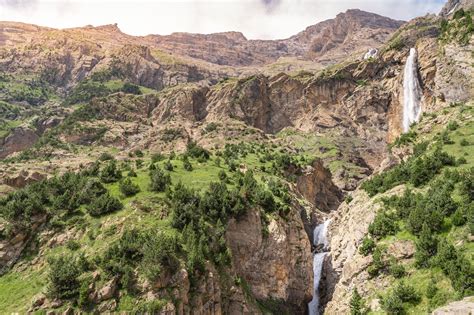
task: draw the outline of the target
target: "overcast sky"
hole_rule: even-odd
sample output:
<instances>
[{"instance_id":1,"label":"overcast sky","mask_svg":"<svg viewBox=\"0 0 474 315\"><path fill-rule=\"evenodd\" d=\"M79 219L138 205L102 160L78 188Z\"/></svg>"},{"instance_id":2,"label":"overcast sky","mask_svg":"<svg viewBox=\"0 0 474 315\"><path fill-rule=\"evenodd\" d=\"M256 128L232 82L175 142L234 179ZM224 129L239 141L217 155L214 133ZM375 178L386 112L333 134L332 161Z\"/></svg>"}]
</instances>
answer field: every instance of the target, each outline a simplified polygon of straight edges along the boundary
<instances>
[{"instance_id":1,"label":"overcast sky","mask_svg":"<svg viewBox=\"0 0 474 315\"><path fill-rule=\"evenodd\" d=\"M208 33L226 31L241 31L248 39L267 39L286 38L317 22L334 17L338 13L353 8L357 8L387 16L396 19L406 20L429 13L438 13L445 1L441 0L0 0L0 21L17 21L59 28L117 23L123 32L134 35L159 34L168 34L176 32Z\"/></svg>"}]
</instances>

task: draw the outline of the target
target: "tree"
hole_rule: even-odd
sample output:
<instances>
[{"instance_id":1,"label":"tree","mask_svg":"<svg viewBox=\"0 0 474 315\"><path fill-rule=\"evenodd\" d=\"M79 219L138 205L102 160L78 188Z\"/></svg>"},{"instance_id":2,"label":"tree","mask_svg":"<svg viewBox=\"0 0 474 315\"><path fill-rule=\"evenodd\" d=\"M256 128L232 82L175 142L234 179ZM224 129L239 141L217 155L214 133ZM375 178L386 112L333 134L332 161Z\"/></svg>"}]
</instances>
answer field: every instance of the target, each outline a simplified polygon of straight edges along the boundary
<instances>
[{"instance_id":1,"label":"tree","mask_svg":"<svg viewBox=\"0 0 474 315\"><path fill-rule=\"evenodd\" d=\"M373 251L376 246L375 242L373 239L366 236L363 240L361 246L359 247L359 251L362 255L366 256L373 252Z\"/></svg>"},{"instance_id":2,"label":"tree","mask_svg":"<svg viewBox=\"0 0 474 315\"><path fill-rule=\"evenodd\" d=\"M430 259L436 254L437 244L437 238L429 227L427 223L423 223L422 229L420 234L416 242L416 246L415 261L417 267L428 267L430 263Z\"/></svg>"},{"instance_id":3,"label":"tree","mask_svg":"<svg viewBox=\"0 0 474 315\"><path fill-rule=\"evenodd\" d=\"M171 160L167 160L164 165L164 169L171 172L174 170L173 163L172 165Z\"/></svg>"},{"instance_id":4,"label":"tree","mask_svg":"<svg viewBox=\"0 0 474 315\"><path fill-rule=\"evenodd\" d=\"M150 180L151 178L150 189L151 191L160 192L164 192L166 189L171 183L171 179L170 175L166 173L158 167L157 168L151 171L150 172Z\"/></svg>"},{"instance_id":5,"label":"tree","mask_svg":"<svg viewBox=\"0 0 474 315\"><path fill-rule=\"evenodd\" d=\"M129 177L126 178L121 180L119 184L119 187L121 192L124 196L128 197L132 196L136 194L140 191L140 189L138 185L133 183Z\"/></svg>"},{"instance_id":6,"label":"tree","mask_svg":"<svg viewBox=\"0 0 474 315\"><path fill-rule=\"evenodd\" d=\"M358 288L354 288L350 302L350 311L351 315L362 315L367 313L367 308L366 310L365 302L359 293L357 289Z\"/></svg>"},{"instance_id":7,"label":"tree","mask_svg":"<svg viewBox=\"0 0 474 315\"><path fill-rule=\"evenodd\" d=\"M80 283L78 279L81 273L81 271L74 256L70 255L61 255L63 256L52 257L48 258L49 269L48 278L49 282L48 291L51 296L55 298L64 299L75 297L78 293Z\"/></svg>"},{"instance_id":8,"label":"tree","mask_svg":"<svg viewBox=\"0 0 474 315\"><path fill-rule=\"evenodd\" d=\"M396 221L393 215L392 215L386 211L380 211L376 216L373 222L369 226L369 233L373 236L378 239L382 238L388 235L394 235L398 230L398 226Z\"/></svg>"},{"instance_id":9,"label":"tree","mask_svg":"<svg viewBox=\"0 0 474 315\"><path fill-rule=\"evenodd\" d=\"M100 179L105 183L112 183L117 181L121 179L122 177L121 171L117 168L116 161L112 160L104 167L100 173Z\"/></svg>"},{"instance_id":10,"label":"tree","mask_svg":"<svg viewBox=\"0 0 474 315\"><path fill-rule=\"evenodd\" d=\"M121 202L116 198L112 197L109 193L106 193L93 200L86 208L88 212L91 216L98 216L116 211L120 210L123 206Z\"/></svg>"},{"instance_id":11,"label":"tree","mask_svg":"<svg viewBox=\"0 0 474 315\"><path fill-rule=\"evenodd\" d=\"M183 166L185 170L191 172L193 169L192 164L190 163L188 158L186 156L183 161Z\"/></svg>"},{"instance_id":12,"label":"tree","mask_svg":"<svg viewBox=\"0 0 474 315\"><path fill-rule=\"evenodd\" d=\"M127 82L126 82L121 89L122 92L129 94L133 94L138 95L142 94L142 93L139 86L135 84Z\"/></svg>"}]
</instances>

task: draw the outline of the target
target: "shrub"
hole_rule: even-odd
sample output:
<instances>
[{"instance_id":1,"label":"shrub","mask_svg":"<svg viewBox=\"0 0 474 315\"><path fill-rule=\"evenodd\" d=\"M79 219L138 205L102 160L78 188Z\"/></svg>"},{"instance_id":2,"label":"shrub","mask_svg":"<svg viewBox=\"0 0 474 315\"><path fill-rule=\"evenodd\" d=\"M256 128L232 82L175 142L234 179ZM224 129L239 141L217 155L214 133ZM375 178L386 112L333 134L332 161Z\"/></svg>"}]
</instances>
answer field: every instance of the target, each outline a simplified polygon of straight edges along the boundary
<instances>
[{"instance_id":1,"label":"shrub","mask_svg":"<svg viewBox=\"0 0 474 315\"><path fill-rule=\"evenodd\" d=\"M218 174L219 179L222 181L226 182L227 180L227 175L225 171L224 170L220 170Z\"/></svg>"},{"instance_id":2,"label":"shrub","mask_svg":"<svg viewBox=\"0 0 474 315\"><path fill-rule=\"evenodd\" d=\"M447 128L449 131L453 131L458 129L459 128L459 124L455 121L452 121L448 123Z\"/></svg>"},{"instance_id":3,"label":"shrub","mask_svg":"<svg viewBox=\"0 0 474 315\"><path fill-rule=\"evenodd\" d=\"M386 211L378 212L373 222L369 226L369 232L374 238L378 239L382 238L388 235L394 235L398 230L398 226L396 220L393 215Z\"/></svg>"},{"instance_id":4,"label":"shrub","mask_svg":"<svg viewBox=\"0 0 474 315\"><path fill-rule=\"evenodd\" d=\"M66 104L71 105L75 104L89 101L96 97L102 97L110 94L112 91L103 84L98 82L90 81L84 81L75 87L71 94L66 98Z\"/></svg>"},{"instance_id":5,"label":"shrub","mask_svg":"<svg viewBox=\"0 0 474 315\"><path fill-rule=\"evenodd\" d=\"M151 178L150 189L151 191L160 192L164 192L166 189L171 183L171 179L170 175L166 173L158 167L154 170L150 171L150 180Z\"/></svg>"},{"instance_id":6,"label":"shrub","mask_svg":"<svg viewBox=\"0 0 474 315\"><path fill-rule=\"evenodd\" d=\"M350 302L350 314L353 315L362 315L367 313L367 308L366 310L365 302L358 292L356 287L355 289L354 287L352 294L352 296Z\"/></svg>"},{"instance_id":7,"label":"shrub","mask_svg":"<svg viewBox=\"0 0 474 315\"><path fill-rule=\"evenodd\" d=\"M463 207L456 210L456 211L452 216L451 220L453 225L457 226L461 226L465 224L467 222L467 218L465 216Z\"/></svg>"},{"instance_id":8,"label":"shrub","mask_svg":"<svg viewBox=\"0 0 474 315\"><path fill-rule=\"evenodd\" d=\"M135 151L134 149L134 154L135 156L140 158L144 156L144 154L141 150L137 149Z\"/></svg>"},{"instance_id":9,"label":"shrub","mask_svg":"<svg viewBox=\"0 0 474 315\"><path fill-rule=\"evenodd\" d=\"M138 185L133 183L129 177L126 178L121 180L119 184L119 188L121 192L124 196L128 197L132 196L136 194L140 191L140 189Z\"/></svg>"},{"instance_id":10,"label":"shrub","mask_svg":"<svg viewBox=\"0 0 474 315\"><path fill-rule=\"evenodd\" d=\"M192 165L189 160L190 159L186 158L183 161L183 168L187 171L191 172L193 169Z\"/></svg>"},{"instance_id":11,"label":"shrub","mask_svg":"<svg viewBox=\"0 0 474 315\"><path fill-rule=\"evenodd\" d=\"M121 89L122 92L129 94L133 94L138 95L142 94L142 93L139 86L135 84L127 82L126 82Z\"/></svg>"},{"instance_id":12,"label":"shrub","mask_svg":"<svg viewBox=\"0 0 474 315\"><path fill-rule=\"evenodd\" d=\"M385 263L383 260L383 251L380 247L376 247L374 251L372 256L373 258L372 264L369 266L367 270L370 276L373 277L377 276L380 272L381 270L385 268Z\"/></svg>"},{"instance_id":13,"label":"shrub","mask_svg":"<svg viewBox=\"0 0 474 315\"><path fill-rule=\"evenodd\" d=\"M469 146L470 144L470 143L467 139L463 138L462 140L461 138L460 145L463 146Z\"/></svg>"},{"instance_id":14,"label":"shrub","mask_svg":"<svg viewBox=\"0 0 474 315\"><path fill-rule=\"evenodd\" d=\"M115 161L110 161L102 170L100 173L100 178L102 182L107 183L112 183L117 181L121 179L122 177L121 171L117 168L116 163Z\"/></svg>"},{"instance_id":15,"label":"shrub","mask_svg":"<svg viewBox=\"0 0 474 315\"><path fill-rule=\"evenodd\" d=\"M128 172L127 176L130 177L137 177L137 173L132 169Z\"/></svg>"},{"instance_id":16,"label":"shrub","mask_svg":"<svg viewBox=\"0 0 474 315\"><path fill-rule=\"evenodd\" d=\"M403 265L399 264L394 260L392 259L388 268L389 273L395 278L401 278L405 276L406 272L405 268Z\"/></svg>"},{"instance_id":17,"label":"shrub","mask_svg":"<svg viewBox=\"0 0 474 315\"><path fill-rule=\"evenodd\" d=\"M161 140L165 142L169 142L173 141L182 137L182 133L180 129L177 129L171 128L169 129L164 129L161 138Z\"/></svg>"},{"instance_id":18,"label":"shrub","mask_svg":"<svg viewBox=\"0 0 474 315\"><path fill-rule=\"evenodd\" d=\"M405 311L403 303L410 303L415 305L419 303L421 299L420 295L416 291L414 287L406 284L402 281L389 293L384 297L382 298L381 303L383 309L389 314L404 314Z\"/></svg>"},{"instance_id":19,"label":"shrub","mask_svg":"<svg viewBox=\"0 0 474 315\"><path fill-rule=\"evenodd\" d=\"M209 159L210 155L208 151L201 147L196 144L196 143L192 141L187 144L187 146L186 155L192 157L196 158L196 159L200 158L205 160Z\"/></svg>"},{"instance_id":20,"label":"shrub","mask_svg":"<svg viewBox=\"0 0 474 315\"><path fill-rule=\"evenodd\" d=\"M69 240L66 244L66 246L69 250L74 251L78 250L81 247L79 242L75 240Z\"/></svg>"},{"instance_id":21,"label":"shrub","mask_svg":"<svg viewBox=\"0 0 474 315\"><path fill-rule=\"evenodd\" d=\"M49 283L48 292L53 298L65 299L74 297L78 294L78 290L80 285L78 278L80 276L81 272L75 257L71 255L62 255L60 256L48 258L49 269L48 278Z\"/></svg>"},{"instance_id":22,"label":"shrub","mask_svg":"<svg viewBox=\"0 0 474 315\"><path fill-rule=\"evenodd\" d=\"M179 268L179 260L177 255L180 249L179 242L175 235L171 235L166 233L147 233L144 238L145 240L143 246L143 257L141 265L145 275L151 282L155 281L161 274L163 270L167 270L172 274Z\"/></svg>"},{"instance_id":23,"label":"shrub","mask_svg":"<svg viewBox=\"0 0 474 315\"><path fill-rule=\"evenodd\" d=\"M412 285L407 284L403 281L401 281L395 288L394 290L394 294L399 297L402 302L407 303L411 303L416 304L420 302L421 298L419 294Z\"/></svg>"},{"instance_id":24,"label":"shrub","mask_svg":"<svg viewBox=\"0 0 474 315\"><path fill-rule=\"evenodd\" d=\"M381 299L381 303L382 309L386 311L389 315L398 315L403 314L405 313L404 309L403 302L396 294L390 293Z\"/></svg>"},{"instance_id":25,"label":"shrub","mask_svg":"<svg viewBox=\"0 0 474 315\"><path fill-rule=\"evenodd\" d=\"M152 163L154 164L161 161L165 159L165 156L163 154L159 153L156 153L152 155L151 158Z\"/></svg>"},{"instance_id":26,"label":"shrub","mask_svg":"<svg viewBox=\"0 0 474 315\"><path fill-rule=\"evenodd\" d=\"M417 267L428 267L430 263L430 259L436 254L437 242L437 238L429 227L427 223L423 223L421 233L418 238L416 242L415 263Z\"/></svg>"},{"instance_id":27,"label":"shrub","mask_svg":"<svg viewBox=\"0 0 474 315\"><path fill-rule=\"evenodd\" d=\"M206 133L207 133L217 130L218 125L216 123L212 122L208 124L207 124L205 128L204 129Z\"/></svg>"},{"instance_id":28,"label":"shrub","mask_svg":"<svg viewBox=\"0 0 474 315\"><path fill-rule=\"evenodd\" d=\"M102 215L116 211L121 210L123 206L119 200L113 197L106 193L93 200L86 208L88 213L92 216L98 216Z\"/></svg>"},{"instance_id":29,"label":"shrub","mask_svg":"<svg viewBox=\"0 0 474 315\"><path fill-rule=\"evenodd\" d=\"M171 172L174 170L173 164L172 164L170 160L169 159L166 163L165 161L164 168L165 170Z\"/></svg>"},{"instance_id":30,"label":"shrub","mask_svg":"<svg viewBox=\"0 0 474 315\"><path fill-rule=\"evenodd\" d=\"M362 255L366 256L372 253L376 246L376 245L374 240L366 236L363 240L361 246L359 247L359 251Z\"/></svg>"},{"instance_id":31,"label":"shrub","mask_svg":"<svg viewBox=\"0 0 474 315\"><path fill-rule=\"evenodd\" d=\"M436 294L438 290L436 283L434 278L432 277L429 282L426 291L426 296L430 299L432 299Z\"/></svg>"},{"instance_id":32,"label":"shrub","mask_svg":"<svg viewBox=\"0 0 474 315\"><path fill-rule=\"evenodd\" d=\"M99 160L102 161L114 160L114 157L109 153L105 152L103 153L99 156Z\"/></svg>"}]
</instances>

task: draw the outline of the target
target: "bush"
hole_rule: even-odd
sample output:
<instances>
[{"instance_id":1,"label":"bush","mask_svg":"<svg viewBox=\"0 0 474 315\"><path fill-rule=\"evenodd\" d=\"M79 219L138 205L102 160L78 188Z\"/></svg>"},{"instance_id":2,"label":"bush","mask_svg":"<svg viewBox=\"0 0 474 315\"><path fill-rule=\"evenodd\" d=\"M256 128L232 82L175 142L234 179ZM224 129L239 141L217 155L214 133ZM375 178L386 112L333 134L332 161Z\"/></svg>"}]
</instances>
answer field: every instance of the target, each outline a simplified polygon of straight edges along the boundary
<instances>
[{"instance_id":1,"label":"bush","mask_svg":"<svg viewBox=\"0 0 474 315\"><path fill-rule=\"evenodd\" d=\"M109 153L105 152L103 153L99 156L99 160L102 161L114 160L114 157Z\"/></svg>"},{"instance_id":2,"label":"bush","mask_svg":"<svg viewBox=\"0 0 474 315\"><path fill-rule=\"evenodd\" d=\"M455 121L451 121L453 122L449 122L447 126L447 128L449 131L453 131L458 129L459 128L459 124Z\"/></svg>"},{"instance_id":3,"label":"bush","mask_svg":"<svg viewBox=\"0 0 474 315\"><path fill-rule=\"evenodd\" d=\"M434 278L432 277L429 282L426 291L426 296L430 299L432 299L436 294L438 290L436 283Z\"/></svg>"},{"instance_id":4,"label":"bush","mask_svg":"<svg viewBox=\"0 0 474 315\"><path fill-rule=\"evenodd\" d=\"M413 286L405 284L404 282L400 282L389 294L382 298L381 303L383 309L389 314L405 314L404 303L409 303L414 305L418 304L421 300L420 295L416 291Z\"/></svg>"},{"instance_id":5,"label":"bush","mask_svg":"<svg viewBox=\"0 0 474 315\"><path fill-rule=\"evenodd\" d=\"M143 258L141 264L142 270L149 281L153 282L157 280L164 270L168 271L173 275L179 267L178 251L179 253L180 248L178 240L176 236L165 233L147 233L144 238L143 251Z\"/></svg>"},{"instance_id":6,"label":"bush","mask_svg":"<svg viewBox=\"0 0 474 315\"><path fill-rule=\"evenodd\" d=\"M112 183L117 181L121 179L122 177L121 171L117 168L116 163L115 161L110 161L102 170L100 173L100 178L102 182L107 183Z\"/></svg>"},{"instance_id":7,"label":"bush","mask_svg":"<svg viewBox=\"0 0 474 315\"><path fill-rule=\"evenodd\" d=\"M192 165L189 161L189 159L185 158L183 161L183 168L187 171L191 172L193 169Z\"/></svg>"},{"instance_id":8,"label":"bush","mask_svg":"<svg viewBox=\"0 0 474 315\"><path fill-rule=\"evenodd\" d=\"M152 155L151 158L152 163L154 164L161 161L165 159L165 156L163 154L159 153L156 153Z\"/></svg>"},{"instance_id":9,"label":"bush","mask_svg":"<svg viewBox=\"0 0 474 315\"><path fill-rule=\"evenodd\" d=\"M220 170L218 174L219 179L224 182L226 182L228 177L227 176L226 172L224 170Z\"/></svg>"},{"instance_id":10,"label":"bush","mask_svg":"<svg viewBox=\"0 0 474 315\"><path fill-rule=\"evenodd\" d=\"M355 289L354 287L352 294L352 296L350 302L350 314L353 315L362 315L367 313L367 308L366 310L365 302L358 292L356 287Z\"/></svg>"},{"instance_id":11,"label":"bush","mask_svg":"<svg viewBox=\"0 0 474 315\"><path fill-rule=\"evenodd\" d=\"M403 281L396 286L394 290L394 294L399 297L402 302L407 303L411 303L416 304L420 302L421 298L419 294L412 285L407 284Z\"/></svg>"},{"instance_id":12,"label":"bush","mask_svg":"<svg viewBox=\"0 0 474 315\"><path fill-rule=\"evenodd\" d=\"M388 268L389 273L395 278L401 278L405 276L406 272L405 268L403 265L399 264L394 260L392 260Z\"/></svg>"},{"instance_id":13,"label":"bush","mask_svg":"<svg viewBox=\"0 0 474 315\"><path fill-rule=\"evenodd\" d=\"M171 172L174 170L173 164L172 164L170 160L169 159L166 163L165 161L164 168L165 170Z\"/></svg>"},{"instance_id":14,"label":"bush","mask_svg":"<svg viewBox=\"0 0 474 315\"><path fill-rule=\"evenodd\" d=\"M398 226L395 217L391 214L386 211L378 212L373 222L369 226L369 231L370 235L371 235L377 239L380 239L388 235L394 235L398 230Z\"/></svg>"},{"instance_id":15,"label":"bush","mask_svg":"<svg viewBox=\"0 0 474 315\"><path fill-rule=\"evenodd\" d=\"M132 169L128 172L127 176L130 177L137 177L137 173Z\"/></svg>"},{"instance_id":16,"label":"bush","mask_svg":"<svg viewBox=\"0 0 474 315\"><path fill-rule=\"evenodd\" d=\"M370 276L370 277L374 277L378 275L385 267L385 263L383 259L383 251L380 247L376 247L374 251L372 256L373 258L372 264L369 266L367 270Z\"/></svg>"},{"instance_id":17,"label":"bush","mask_svg":"<svg viewBox=\"0 0 474 315\"><path fill-rule=\"evenodd\" d=\"M207 133L217 130L218 126L216 123L212 122L208 124L207 124L205 128L204 129L205 132Z\"/></svg>"},{"instance_id":18,"label":"bush","mask_svg":"<svg viewBox=\"0 0 474 315\"><path fill-rule=\"evenodd\" d=\"M98 82L90 81L84 81L75 87L71 94L66 98L66 104L71 105L79 103L87 102L91 100L96 97L101 97L109 95L112 91L103 84Z\"/></svg>"},{"instance_id":19,"label":"bush","mask_svg":"<svg viewBox=\"0 0 474 315\"><path fill-rule=\"evenodd\" d=\"M187 144L187 146L186 155L197 159L201 158L205 160L208 160L210 156L209 152L203 148L197 145L195 142L192 141Z\"/></svg>"},{"instance_id":20,"label":"bush","mask_svg":"<svg viewBox=\"0 0 474 315\"><path fill-rule=\"evenodd\" d=\"M470 143L467 139L463 138L462 140L461 138L460 145L463 146L469 146L470 144Z\"/></svg>"},{"instance_id":21,"label":"bush","mask_svg":"<svg viewBox=\"0 0 474 315\"><path fill-rule=\"evenodd\" d=\"M417 267L429 267L431 258L436 254L437 243L437 239L430 228L427 223L423 223L421 233L418 238L416 242L415 263Z\"/></svg>"},{"instance_id":22,"label":"bush","mask_svg":"<svg viewBox=\"0 0 474 315\"><path fill-rule=\"evenodd\" d=\"M150 186L150 190L156 192L164 192L166 189L171 183L171 179L170 175L166 173L158 167L154 170L150 171L150 177L151 181Z\"/></svg>"},{"instance_id":23,"label":"bush","mask_svg":"<svg viewBox=\"0 0 474 315\"><path fill-rule=\"evenodd\" d=\"M121 210L123 206L121 202L117 199L113 197L108 193L106 193L93 200L86 208L88 213L92 216L99 216L116 211Z\"/></svg>"},{"instance_id":24,"label":"bush","mask_svg":"<svg viewBox=\"0 0 474 315\"><path fill-rule=\"evenodd\" d=\"M145 155L144 154L141 150L137 149L135 150L134 151L134 155L137 157L141 158Z\"/></svg>"},{"instance_id":25,"label":"bush","mask_svg":"<svg viewBox=\"0 0 474 315\"><path fill-rule=\"evenodd\" d=\"M363 240L361 246L359 247L359 251L362 255L366 256L372 253L376 246L376 245L374 240L366 236Z\"/></svg>"},{"instance_id":26,"label":"bush","mask_svg":"<svg viewBox=\"0 0 474 315\"><path fill-rule=\"evenodd\" d=\"M142 94L142 93L139 86L135 84L127 82L126 82L121 89L122 92L129 94L133 94L138 95Z\"/></svg>"},{"instance_id":27,"label":"bush","mask_svg":"<svg viewBox=\"0 0 474 315\"><path fill-rule=\"evenodd\" d=\"M460 208L456 210L456 211L452 216L451 220L452 224L456 226L460 226L464 225L467 221L467 219L464 213L464 209L462 208Z\"/></svg>"},{"instance_id":28,"label":"bush","mask_svg":"<svg viewBox=\"0 0 474 315\"><path fill-rule=\"evenodd\" d=\"M48 278L49 283L48 290L49 295L54 298L63 299L71 298L77 296L80 284L77 278L81 275L81 271L74 256L70 255L61 255L63 256L52 257L48 258L49 269Z\"/></svg>"},{"instance_id":29,"label":"bush","mask_svg":"<svg viewBox=\"0 0 474 315\"><path fill-rule=\"evenodd\" d=\"M79 242L75 240L69 240L66 244L66 246L69 250L74 251L78 250L81 246Z\"/></svg>"},{"instance_id":30,"label":"bush","mask_svg":"<svg viewBox=\"0 0 474 315\"><path fill-rule=\"evenodd\" d=\"M124 196L128 197L132 196L136 194L140 191L140 189L138 185L133 183L129 177L126 178L121 180L119 184L119 188L121 192Z\"/></svg>"}]
</instances>

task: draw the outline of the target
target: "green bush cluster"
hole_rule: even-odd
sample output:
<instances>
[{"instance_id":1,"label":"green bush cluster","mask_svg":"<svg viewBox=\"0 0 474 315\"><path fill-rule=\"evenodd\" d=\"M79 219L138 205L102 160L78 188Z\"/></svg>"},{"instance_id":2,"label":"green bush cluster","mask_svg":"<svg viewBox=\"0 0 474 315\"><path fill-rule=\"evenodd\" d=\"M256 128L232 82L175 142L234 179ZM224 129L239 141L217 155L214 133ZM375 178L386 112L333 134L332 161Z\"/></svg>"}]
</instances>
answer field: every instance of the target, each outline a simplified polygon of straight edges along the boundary
<instances>
[{"instance_id":1,"label":"green bush cluster","mask_svg":"<svg viewBox=\"0 0 474 315\"><path fill-rule=\"evenodd\" d=\"M406 183L410 183L416 186L421 186L425 184L438 174L443 167L447 166L451 166L455 164L455 158L437 148L432 154L425 156L414 157L396 166L390 170L381 174L377 174L370 179L364 182L361 187L371 196L375 196L376 194L385 192L390 189L400 184Z\"/></svg>"}]
</instances>

